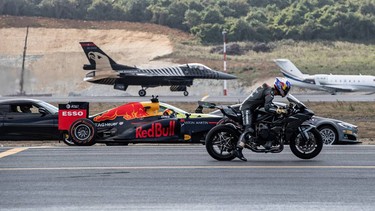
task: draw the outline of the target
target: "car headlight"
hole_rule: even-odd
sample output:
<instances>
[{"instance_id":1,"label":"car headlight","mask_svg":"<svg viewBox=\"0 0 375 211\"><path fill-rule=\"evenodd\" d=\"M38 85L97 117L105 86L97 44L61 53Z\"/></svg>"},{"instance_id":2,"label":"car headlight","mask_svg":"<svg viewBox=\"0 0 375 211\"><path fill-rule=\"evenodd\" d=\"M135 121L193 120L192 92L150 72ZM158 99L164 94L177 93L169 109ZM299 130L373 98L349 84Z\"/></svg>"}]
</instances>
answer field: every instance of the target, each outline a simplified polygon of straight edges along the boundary
<instances>
[{"instance_id":1,"label":"car headlight","mask_svg":"<svg viewBox=\"0 0 375 211\"><path fill-rule=\"evenodd\" d=\"M354 128L354 125L349 124L341 122L337 123L338 125L344 128L346 128L350 129Z\"/></svg>"}]
</instances>

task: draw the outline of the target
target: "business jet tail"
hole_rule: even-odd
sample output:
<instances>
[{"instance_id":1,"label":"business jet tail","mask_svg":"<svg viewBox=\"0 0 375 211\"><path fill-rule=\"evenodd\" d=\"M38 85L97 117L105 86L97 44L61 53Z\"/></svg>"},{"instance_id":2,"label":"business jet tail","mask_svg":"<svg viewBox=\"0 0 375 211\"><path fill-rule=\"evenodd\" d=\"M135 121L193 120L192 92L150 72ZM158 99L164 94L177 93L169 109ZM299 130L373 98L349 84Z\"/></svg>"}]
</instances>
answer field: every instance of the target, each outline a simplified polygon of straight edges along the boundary
<instances>
[{"instance_id":1,"label":"business jet tail","mask_svg":"<svg viewBox=\"0 0 375 211\"><path fill-rule=\"evenodd\" d=\"M307 75L303 74L290 60L286 59L277 59L273 61L281 68L280 70L283 74L285 77L299 80L303 80L305 79Z\"/></svg>"}]
</instances>

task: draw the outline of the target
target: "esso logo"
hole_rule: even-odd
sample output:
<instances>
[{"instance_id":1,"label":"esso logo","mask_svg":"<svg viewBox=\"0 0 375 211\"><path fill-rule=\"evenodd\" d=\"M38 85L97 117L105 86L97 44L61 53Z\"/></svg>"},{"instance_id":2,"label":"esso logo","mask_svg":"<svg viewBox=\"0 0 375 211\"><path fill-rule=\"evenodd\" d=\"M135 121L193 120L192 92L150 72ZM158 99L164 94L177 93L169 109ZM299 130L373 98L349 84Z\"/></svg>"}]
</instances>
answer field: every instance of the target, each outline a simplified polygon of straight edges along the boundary
<instances>
[{"instance_id":1,"label":"esso logo","mask_svg":"<svg viewBox=\"0 0 375 211\"><path fill-rule=\"evenodd\" d=\"M84 112L82 111L63 111L62 114L62 116L69 117L74 117L78 116L79 117L84 116Z\"/></svg>"}]
</instances>

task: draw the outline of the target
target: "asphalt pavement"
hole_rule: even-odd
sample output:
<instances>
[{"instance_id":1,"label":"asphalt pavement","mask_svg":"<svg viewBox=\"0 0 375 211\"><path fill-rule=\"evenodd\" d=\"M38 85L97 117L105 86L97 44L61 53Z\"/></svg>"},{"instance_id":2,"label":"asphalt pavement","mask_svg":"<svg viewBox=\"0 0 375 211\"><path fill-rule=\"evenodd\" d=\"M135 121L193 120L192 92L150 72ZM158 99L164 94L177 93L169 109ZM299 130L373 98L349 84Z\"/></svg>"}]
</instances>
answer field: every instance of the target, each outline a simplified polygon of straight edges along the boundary
<instances>
[{"instance_id":1,"label":"asphalt pavement","mask_svg":"<svg viewBox=\"0 0 375 211\"><path fill-rule=\"evenodd\" d=\"M50 147L0 148L0 209L10 210L144 210L309 210L375 210L375 146L352 145L342 146L325 146L321 154L312 160L301 160L293 155L287 147L281 154L258 154L248 151L244 153L249 162L235 160L228 162L218 162L208 155L203 145L130 145L111 147L102 146L82 147Z\"/></svg>"}]
</instances>

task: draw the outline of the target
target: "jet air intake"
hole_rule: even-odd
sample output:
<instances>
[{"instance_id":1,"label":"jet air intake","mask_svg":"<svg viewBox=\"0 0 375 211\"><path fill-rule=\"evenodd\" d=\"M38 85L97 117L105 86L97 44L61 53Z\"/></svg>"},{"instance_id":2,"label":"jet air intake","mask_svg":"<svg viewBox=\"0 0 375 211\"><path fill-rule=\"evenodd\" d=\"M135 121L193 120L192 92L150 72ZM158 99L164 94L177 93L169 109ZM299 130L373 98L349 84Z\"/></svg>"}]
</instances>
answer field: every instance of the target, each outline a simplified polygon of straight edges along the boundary
<instances>
[{"instance_id":1,"label":"jet air intake","mask_svg":"<svg viewBox=\"0 0 375 211\"><path fill-rule=\"evenodd\" d=\"M175 92L182 91L186 91L187 89L187 87L186 86L174 85L170 87L170 91Z\"/></svg>"},{"instance_id":2,"label":"jet air intake","mask_svg":"<svg viewBox=\"0 0 375 211\"><path fill-rule=\"evenodd\" d=\"M127 91L126 90L128 86L129 85L127 85L120 83L115 83L114 88L115 89L123 91Z\"/></svg>"},{"instance_id":3,"label":"jet air intake","mask_svg":"<svg viewBox=\"0 0 375 211\"><path fill-rule=\"evenodd\" d=\"M175 92L182 91L184 95L184 96L188 96L189 94L188 90L187 92L187 87L183 85L173 85L170 87L170 91Z\"/></svg>"}]
</instances>

